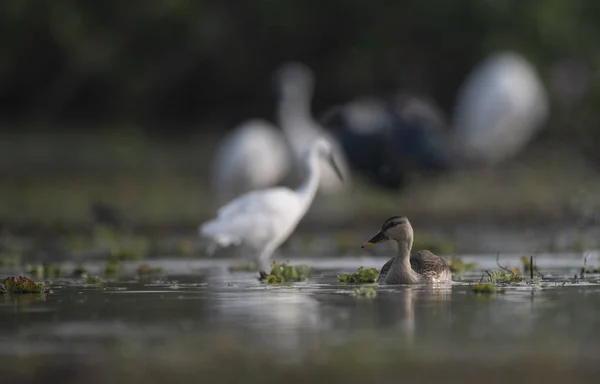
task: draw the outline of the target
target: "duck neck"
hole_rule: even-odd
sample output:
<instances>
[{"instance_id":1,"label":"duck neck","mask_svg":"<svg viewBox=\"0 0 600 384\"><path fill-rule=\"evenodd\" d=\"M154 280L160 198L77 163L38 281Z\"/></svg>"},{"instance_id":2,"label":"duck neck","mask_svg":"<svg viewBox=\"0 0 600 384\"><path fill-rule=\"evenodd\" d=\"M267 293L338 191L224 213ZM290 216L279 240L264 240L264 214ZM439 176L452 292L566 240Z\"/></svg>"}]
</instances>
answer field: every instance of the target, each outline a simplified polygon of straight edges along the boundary
<instances>
[{"instance_id":1,"label":"duck neck","mask_svg":"<svg viewBox=\"0 0 600 384\"><path fill-rule=\"evenodd\" d=\"M412 246L412 239L402 241L398 241L398 253L392 267L395 270L391 273L388 273L388 281L390 280L396 283L415 283L419 281L419 277L416 272L412 268L410 262L410 254Z\"/></svg>"},{"instance_id":2,"label":"duck neck","mask_svg":"<svg viewBox=\"0 0 600 384\"><path fill-rule=\"evenodd\" d=\"M410 263L410 254L412 247L412 239L407 239L409 240L397 241L398 247L398 251L396 259L396 263L399 263L403 269L412 270Z\"/></svg>"},{"instance_id":3,"label":"duck neck","mask_svg":"<svg viewBox=\"0 0 600 384\"><path fill-rule=\"evenodd\" d=\"M317 192L320 178L320 169L317 157L317 153L313 151L309 156L306 163L307 171L307 175L305 181L300 185L296 191L301 198L305 212L308 209Z\"/></svg>"}]
</instances>

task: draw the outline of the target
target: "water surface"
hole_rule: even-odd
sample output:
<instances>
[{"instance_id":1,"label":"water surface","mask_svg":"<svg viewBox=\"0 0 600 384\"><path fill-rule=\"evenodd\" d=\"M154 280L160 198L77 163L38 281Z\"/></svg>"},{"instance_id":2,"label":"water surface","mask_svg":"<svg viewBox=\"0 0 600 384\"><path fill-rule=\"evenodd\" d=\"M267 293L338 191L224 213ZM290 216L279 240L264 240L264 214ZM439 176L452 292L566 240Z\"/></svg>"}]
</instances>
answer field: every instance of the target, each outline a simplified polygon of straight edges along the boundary
<instances>
[{"instance_id":1,"label":"water surface","mask_svg":"<svg viewBox=\"0 0 600 384\"><path fill-rule=\"evenodd\" d=\"M229 273L230 260L153 260L150 264L164 267L166 275L156 278L138 278L134 272L139 263L125 263L124 275L103 285L86 285L76 279L57 279L52 282L52 295L4 295L0 297L0 373L25 381L60 376L67 382L155 382L171 379L194 382L198 377L253 382L312 380L329 371L330 382L358 380L365 377L381 382L389 378L384 372L401 367L406 378L462 377L474 381L481 374L512 371L535 379L547 374L549 382L562 377L583 381L597 369L600 356L600 335L597 331L600 317L600 287L598 275L589 275L583 280L572 278L579 270L580 260L575 256L539 255L538 263L546 278L541 284L507 287L502 295L475 295L468 283L480 280L484 269L497 269L495 256L465 256L466 261L477 260L481 270L466 275L461 281L446 286L398 286L378 287L375 299L356 296L353 286L345 286L337 282L337 274L354 270L359 266L380 267L386 260L382 258L322 259L291 260L294 264L305 263L316 269L308 282L268 286L257 281L255 272ZM519 265L518 255L507 255L502 262L510 267ZM87 267L93 273L102 269L102 265L90 263Z\"/></svg>"}]
</instances>

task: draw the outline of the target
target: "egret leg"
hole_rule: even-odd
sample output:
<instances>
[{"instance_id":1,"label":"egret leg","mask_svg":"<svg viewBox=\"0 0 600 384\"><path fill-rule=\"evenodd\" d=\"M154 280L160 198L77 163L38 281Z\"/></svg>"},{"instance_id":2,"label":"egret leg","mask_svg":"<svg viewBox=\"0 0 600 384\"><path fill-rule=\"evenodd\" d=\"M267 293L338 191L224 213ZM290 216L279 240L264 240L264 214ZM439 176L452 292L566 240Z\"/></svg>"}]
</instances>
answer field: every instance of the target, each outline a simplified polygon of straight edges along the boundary
<instances>
[{"instance_id":1,"label":"egret leg","mask_svg":"<svg viewBox=\"0 0 600 384\"><path fill-rule=\"evenodd\" d=\"M268 274L267 270L268 271L270 271L270 264L269 262L272 251L269 247L261 252L258 258L258 263L257 261L259 271L260 279L260 280L264 280Z\"/></svg>"}]
</instances>

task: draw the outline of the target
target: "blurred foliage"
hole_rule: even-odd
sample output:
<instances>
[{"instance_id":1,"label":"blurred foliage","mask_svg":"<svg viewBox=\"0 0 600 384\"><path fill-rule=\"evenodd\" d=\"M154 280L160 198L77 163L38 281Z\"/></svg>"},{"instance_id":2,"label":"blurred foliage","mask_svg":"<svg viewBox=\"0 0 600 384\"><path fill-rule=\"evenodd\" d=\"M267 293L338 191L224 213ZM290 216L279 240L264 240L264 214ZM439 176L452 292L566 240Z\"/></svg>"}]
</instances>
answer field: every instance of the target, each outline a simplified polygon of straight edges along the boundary
<instances>
[{"instance_id":1,"label":"blurred foliage","mask_svg":"<svg viewBox=\"0 0 600 384\"><path fill-rule=\"evenodd\" d=\"M33 293L45 293L49 292L49 288L45 284L41 283L37 283L33 281L22 276L16 277L8 277L4 280L0 286L0 293L20 294Z\"/></svg>"},{"instance_id":2,"label":"blurred foliage","mask_svg":"<svg viewBox=\"0 0 600 384\"><path fill-rule=\"evenodd\" d=\"M478 267L477 263L471 262L464 262L460 257L452 256L454 257L446 258L445 260L449 267L454 277L458 277L462 276L466 272L475 271Z\"/></svg>"},{"instance_id":3,"label":"blurred foliage","mask_svg":"<svg viewBox=\"0 0 600 384\"><path fill-rule=\"evenodd\" d=\"M271 271L265 278L265 282L268 284L274 284L288 282L297 282L306 280L310 275L312 271L307 265L292 266L285 263L273 262Z\"/></svg>"},{"instance_id":4,"label":"blurred foliage","mask_svg":"<svg viewBox=\"0 0 600 384\"><path fill-rule=\"evenodd\" d=\"M355 297L360 298L373 299L377 297L377 290L373 287L364 287L356 288L352 291Z\"/></svg>"},{"instance_id":5,"label":"blurred foliage","mask_svg":"<svg viewBox=\"0 0 600 384\"><path fill-rule=\"evenodd\" d=\"M364 267L362 266L358 268L357 273L351 273L339 275L338 278L341 283L357 284L370 283L376 283L379 276L379 271L375 268L364 269Z\"/></svg>"},{"instance_id":6,"label":"blurred foliage","mask_svg":"<svg viewBox=\"0 0 600 384\"><path fill-rule=\"evenodd\" d=\"M144 263L139 266L137 270L137 275L140 277L156 277L162 275L166 274L165 273L164 269L161 267L152 267L149 265Z\"/></svg>"},{"instance_id":7,"label":"blurred foliage","mask_svg":"<svg viewBox=\"0 0 600 384\"><path fill-rule=\"evenodd\" d=\"M362 93L383 92L400 87L431 95L447 112L451 109L456 91L470 69L487 53L500 49L514 49L534 62L547 80L553 65L563 59L575 58L584 62L591 72L592 91L575 109L571 104L562 109L554 123L558 128L569 122L566 136L580 139L596 118L600 93L597 89L600 52L596 37L600 31L600 4L592 0L534 0L527 2L515 0L411 0L400 2L381 0L368 1L262 0L243 2L152 0L123 3L113 0L84 2L71 0L44 2L21 0L0 3L1 43L4 51L0 61L0 117L24 124L49 124L71 119L99 122L131 121L142 123L165 121L188 123L200 120L228 123L250 116L272 117L272 94L269 84L272 71L285 60L296 59L306 62L316 71L318 82L315 107L319 109ZM589 140L580 140L583 145L591 145ZM600 139L600 133L593 132L594 139Z\"/></svg>"},{"instance_id":8,"label":"blurred foliage","mask_svg":"<svg viewBox=\"0 0 600 384\"><path fill-rule=\"evenodd\" d=\"M497 287L492 283L476 283L471 285L471 288L474 293L479 294L493 294L497 292Z\"/></svg>"}]
</instances>

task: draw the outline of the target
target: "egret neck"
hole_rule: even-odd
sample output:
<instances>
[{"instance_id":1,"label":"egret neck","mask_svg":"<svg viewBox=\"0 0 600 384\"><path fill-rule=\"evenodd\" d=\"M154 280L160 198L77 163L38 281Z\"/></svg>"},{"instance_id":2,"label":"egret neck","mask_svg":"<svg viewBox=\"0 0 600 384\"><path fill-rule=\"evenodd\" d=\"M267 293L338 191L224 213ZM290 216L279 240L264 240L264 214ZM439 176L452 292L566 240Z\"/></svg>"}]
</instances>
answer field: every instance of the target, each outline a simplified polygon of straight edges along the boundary
<instances>
[{"instance_id":1,"label":"egret neck","mask_svg":"<svg viewBox=\"0 0 600 384\"><path fill-rule=\"evenodd\" d=\"M307 172L306 180L300 185L296 191L301 198L303 203L304 211L306 211L311 203L318 189L320 177L320 169L318 159L318 155L316 147L312 147L310 151L309 155L305 161L305 165Z\"/></svg>"}]
</instances>

